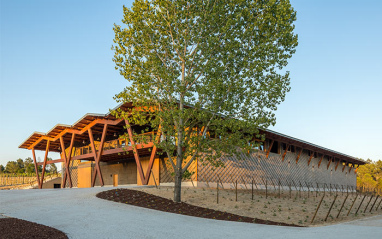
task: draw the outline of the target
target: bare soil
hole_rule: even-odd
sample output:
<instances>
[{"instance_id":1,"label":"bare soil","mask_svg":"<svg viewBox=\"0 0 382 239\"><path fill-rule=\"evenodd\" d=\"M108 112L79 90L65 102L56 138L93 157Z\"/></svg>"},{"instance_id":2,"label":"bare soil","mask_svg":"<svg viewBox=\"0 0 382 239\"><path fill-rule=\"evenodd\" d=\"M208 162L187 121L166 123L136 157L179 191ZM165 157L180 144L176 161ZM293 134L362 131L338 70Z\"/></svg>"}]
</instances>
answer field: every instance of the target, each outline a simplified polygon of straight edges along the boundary
<instances>
[{"instance_id":1,"label":"bare soil","mask_svg":"<svg viewBox=\"0 0 382 239\"><path fill-rule=\"evenodd\" d=\"M290 224L277 222L267 220L257 219L252 217L242 216L230 213L202 207L191 205L187 203L183 202L177 203L172 200L150 194L145 192L127 189L113 189L115 190L104 191L97 194L96 196L100 198L113 201L156 210L179 214L198 217L220 220L235 221L242 222L263 224L285 226L298 226Z\"/></svg>"},{"instance_id":2,"label":"bare soil","mask_svg":"<svg viewBox=\"0 0 382 239\"><path fill-rule=\"evenodd\" d=\"M35 223L15 218L0 218L0 239L23 239L27 238L50 239L66 239L68 238L65 233L54 228Z\"/></svg>"},{"instance_id":3,"label":"bare soil","mask_svg":"<svg viewBox=\"0 0 382 239\"><path fill-rule=\"evenodd\" d=\"M229 189L219 190L219 202L217 203L217 189L182 187L182 202L192 205L200 207L265 221L286 224L304 226L318 226L334 224L342 222L355 220L363 218L382 214L382 204L379 204L382 199L379 197L376 202L376 197L366 196L362 203L363 195L358 195L356 201L352 207L352 205L357 193L349 193L344 205L341 210L341 208L347 194L346 192L338 192L337 197L329 214L328 213L336 194L335 192L314 192L284 191L280 190L280 198L278 190L267 190L267 196L265 190L254 190L253 201L251 190L238 190L236 202L236 194L235 190ZM158 188L138 188L137 190L151 194L171 200L173 199L173 187L160 187ZM322 203L312 224L311 222L318 205L323 197ZM375 201L375 205L370 212L370 210Z\"/></svg>"}]
</instances>

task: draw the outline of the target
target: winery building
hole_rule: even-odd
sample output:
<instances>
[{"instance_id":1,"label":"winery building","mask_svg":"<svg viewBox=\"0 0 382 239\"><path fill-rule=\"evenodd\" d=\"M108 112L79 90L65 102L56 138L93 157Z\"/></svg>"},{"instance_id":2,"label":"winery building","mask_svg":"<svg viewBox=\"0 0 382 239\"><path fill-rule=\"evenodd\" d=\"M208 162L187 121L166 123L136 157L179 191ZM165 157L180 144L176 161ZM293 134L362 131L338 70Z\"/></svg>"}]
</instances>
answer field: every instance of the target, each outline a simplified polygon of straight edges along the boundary
<instances>
[{"instance_id":1,"label":"winery building","mask_svg":"<svg viewBox=\"0 0 382 239\"><path fill-rule=\"evenodd\" d=\"M117 119L109 114L86 114L72 125L57 124L47 133L35 132L18 147L31 150L36 170L38 165L42 165L43 169L41 174L36 174L39 188L45 188L43 181L47 164L56 163L62 163L62 178L60 187L76 187L80 188L109 185L152 185L156 184L165 185L173 185L172 167L166 156L158 154L158 150L152 141L160 139L158 132L150 132L141 136L147 138L143 144L135 144L132 136L134 132L141 132L143 128L138 125L125 126L129 124L128 120ZM358 166L365 164L366 162L351 156L270 130L264 130L265 140L259 150L249 155L245 154L221 158L226 166L217 168L195 161L191 164L189 171L193 173L191 178L185 180L185 184L192 185L196 187L205 187L217 182L229 187L235 180L243 187L253 180L260 187L266 185L278 185L296 188L300 187L316 187L336 190L343 189L356 189L356 173ZM35 150L45 151L44 162L36 162ZM62 156L58 159L47 161L49 152L58 152ZM116 107L125 111L134 106L129 102ZM130 137L126 140L118 137L124 133L128 131ZM138 150L133 150L134 146Z\"/></svg>"}]
</instances>

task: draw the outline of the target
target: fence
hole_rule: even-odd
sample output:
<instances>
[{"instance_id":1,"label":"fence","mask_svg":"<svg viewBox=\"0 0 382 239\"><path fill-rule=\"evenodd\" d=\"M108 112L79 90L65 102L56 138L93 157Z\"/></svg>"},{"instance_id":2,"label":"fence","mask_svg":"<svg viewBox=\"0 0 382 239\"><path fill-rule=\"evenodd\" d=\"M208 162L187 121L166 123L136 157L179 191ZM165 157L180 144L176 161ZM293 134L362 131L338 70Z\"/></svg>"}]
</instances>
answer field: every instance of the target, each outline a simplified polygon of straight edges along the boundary
<instances>
[{"instance_id":1,"label":"fence","mask_svg":"<svg viewBox=\"0 0 382 239\"><path fill-rule=\"evenodd\" d=\"M280 215L285 212L290 212L289 204L295 207L301 206L300 211L296 212L298 218L293 223L304 225L329 222L335 220L348 220L348 218L356 218L360 216L370 215L382 210L381 206L382 202L382 196L376 189L367 189L350 185L330 184L318 182L289 180L285 178L280 178L274 179L263 177L259 177L245 178L239 175L224 175L230 179L222 182L221 175L215 173L213 176L217 181L209 181L204 178L199 178L196 187L200 187L205 191L210 191L210 197L215 198L217 204L229 201L239 203L234 207L249 207L245 205L265 204L263 209L253 212L253 215L247 215L261 218L262 214ZM282 216L290 218L291 214L286 213ZM288 202L286 207L282 202ZM212 174L208 176L211 178Z\"/></svg>"},{"instance_id":2,"label":"fence","mask_svg":"<svg viewBox=\"0 0 382 239\"><path fill-rule=\"evenodd\" d=\"M27 184L32 185L37 184L36 174L0 174L0 187L7 186L15 186ZM60 175L57 174L45 174L44 181L44 182Z\"/></svg>"}]
</instances>

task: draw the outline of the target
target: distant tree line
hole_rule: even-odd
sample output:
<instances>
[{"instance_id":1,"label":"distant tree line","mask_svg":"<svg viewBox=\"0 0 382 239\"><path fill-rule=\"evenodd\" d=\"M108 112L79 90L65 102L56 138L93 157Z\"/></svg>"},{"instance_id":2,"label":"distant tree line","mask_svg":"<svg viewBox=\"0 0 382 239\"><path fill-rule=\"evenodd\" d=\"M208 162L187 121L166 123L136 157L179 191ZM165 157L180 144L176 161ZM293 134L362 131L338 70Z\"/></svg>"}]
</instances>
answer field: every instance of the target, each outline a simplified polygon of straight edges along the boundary
<instances>
[{"instance_id":1,"label":"distant tree line","mask_svg":"<svg viewBox=\"0 0 382 239\"><path fill-rule=\"evenodd\" d=\"M8 161L5 167L2 165L0 165L0 173L1 173L24 174L22 173L30 174L35 173L35 167L33 161L29 156L28 158L27 158L23 160L20 158L15 161ZM46 172L49 173L57 173L57 168L55 164L50 164L46 166ZM38 167L38 171L42 173L42 167L40 164ZM52 160L51 158L48 158L47 161Z\"/></svg>"},{"instance_id":2,"label":"distant tree line","mask_svg":"<svg viewBox=\"0 0 382 239\"><path fill-rule=\"evenodd\" d=\"M357 171L357 186L363 190L372 191L377 191L378 193L382 193L382 162L381 160L375 161L375 162L369 159L366 161L369 163L359 167Z\"/></svg>"}]
</instances>

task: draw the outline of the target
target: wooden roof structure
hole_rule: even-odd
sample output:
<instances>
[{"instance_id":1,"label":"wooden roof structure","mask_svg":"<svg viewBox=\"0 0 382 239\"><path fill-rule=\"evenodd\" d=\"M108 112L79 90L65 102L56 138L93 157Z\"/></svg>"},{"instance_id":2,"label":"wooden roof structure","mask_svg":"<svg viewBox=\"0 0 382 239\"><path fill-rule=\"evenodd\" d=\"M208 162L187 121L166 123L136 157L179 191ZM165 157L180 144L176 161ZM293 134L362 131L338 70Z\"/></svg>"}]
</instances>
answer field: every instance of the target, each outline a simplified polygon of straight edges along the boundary
<instances>
[{"instance_id":1,"label":"wooden roof structure","mask_svg":"<svg viewBox=\"0 0 382 239\"><path fill-rule=\"evenodd\" d=\"M92 114L88 113L82 117L72 125L58 124L46 133L36 132L33 133L18 147L32 150L33 157L37 179L39 183L39 187L42 188L44 174L46 164L62 162L65 163L64 186L68 177L71 188L71 181L69 169L69 164L71 160L85 160L94 161L96 166L94 170L92 181L92 186L94 186L97 172L102 186L103 180L99 164L100 161L106 162L130 159L134 158L137 164L137 168L142 183L147 184L150 176L150 172L157 149L153 140L159 142L161 131L156 132L156 136L151 138L152 141L146 144L135 144L133 137L132 127L141 127L131 125L127 119L117 119L109 113L105 114ZM300 148L300 155L303 150L309 150L311 155L321 155L321 161L324 156L328 157L330 162L337 160L337 167L340 162L345 164L357 165L367 164L365 161L295 138L270 130L260 130L266 138L272 141L271 146L274 141L285 143L287 148L291 145ZM120 135L125 134L127 129L130 145L121 145L117 148L109 149L104 149L104 143L109 140L115 140ZM85 145L90 145L92 149L87 152L80 155L72 155L72 147L79 148ZM145 155L150 156L149 166L146 173L143 172L139 155ZM45 151L44 163L39 163L36 161L35 150L40 150ZM61 158L56 160L47 161L48 152L57 152L61 154ZM114 110L119 109L125 111L135 106L130 102L118 105ZM42 177L40 181L37 165L43 165ZM99 141L100 146L96 149L94 141ZM134 155L127 156L125 151L131 151ZM286 148L282 159L284 159L287 150ZM267 157L272 146L267 150Z\"/></svg>"}]
</instances>

